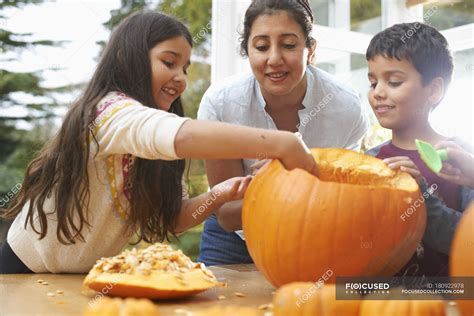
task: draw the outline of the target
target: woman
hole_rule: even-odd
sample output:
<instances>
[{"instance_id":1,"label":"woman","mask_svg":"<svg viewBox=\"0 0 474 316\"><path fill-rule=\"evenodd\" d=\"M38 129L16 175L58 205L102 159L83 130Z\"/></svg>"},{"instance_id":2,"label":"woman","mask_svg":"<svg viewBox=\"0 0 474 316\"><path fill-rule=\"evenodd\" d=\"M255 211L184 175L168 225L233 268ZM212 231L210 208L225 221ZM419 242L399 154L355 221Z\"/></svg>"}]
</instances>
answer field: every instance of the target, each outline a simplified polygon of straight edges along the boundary
<instances>
[{"instance_id":1,"label":"woman","mask_svg":"<svg viewBox=\"0 0 474 316\"><path fill-rule=\"evenodd\" d=\"M353 90L338 82L329 74L311 65L317 42L311 37L313 18L310 6L307 0L254 0L246 11L243 33L241 37L241 53L249 58L252 73L232 78L227 84L211 86L203 97L198 114L198 119L219 121L262 128L283 130L301 133L304 141L310 147L344 147L358 151L363 136L368 128L368 120L363 112L357 96ZM252 262L243 240L234 231L241 229L241 215L242 199L224 204L215 214L207 219L202 236L200 260L208 265L246 263ZM211 187L228 178L250 174L254 160L206 160L207 176ZM269 158L256 154L256 159Z\"/></svg>"}]
</instances>

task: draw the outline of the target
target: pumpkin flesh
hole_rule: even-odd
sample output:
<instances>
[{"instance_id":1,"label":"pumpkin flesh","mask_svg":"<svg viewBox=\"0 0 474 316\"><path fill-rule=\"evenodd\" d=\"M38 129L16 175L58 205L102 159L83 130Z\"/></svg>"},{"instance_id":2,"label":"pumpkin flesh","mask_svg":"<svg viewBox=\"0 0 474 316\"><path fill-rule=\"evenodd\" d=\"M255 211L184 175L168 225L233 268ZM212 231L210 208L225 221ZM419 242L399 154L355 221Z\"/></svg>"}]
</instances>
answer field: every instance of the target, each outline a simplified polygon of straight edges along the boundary
<instances>
[{"instance_id":1,"label":"pumpkin flesh","mask_svg":"<svg viewBox=\"0 0 474 316\"><path fill-rule=\"evenodd\" d=\"M149 298L156 299L170 299L190 296L206 290L220 284L212 273L201 263L194 263L179 250L174 250L168 245L157 243L141 250L127 250L117 256L98 260L85 279L84 286L107 295L121 297Z\"/></svg>"}]
</instances>

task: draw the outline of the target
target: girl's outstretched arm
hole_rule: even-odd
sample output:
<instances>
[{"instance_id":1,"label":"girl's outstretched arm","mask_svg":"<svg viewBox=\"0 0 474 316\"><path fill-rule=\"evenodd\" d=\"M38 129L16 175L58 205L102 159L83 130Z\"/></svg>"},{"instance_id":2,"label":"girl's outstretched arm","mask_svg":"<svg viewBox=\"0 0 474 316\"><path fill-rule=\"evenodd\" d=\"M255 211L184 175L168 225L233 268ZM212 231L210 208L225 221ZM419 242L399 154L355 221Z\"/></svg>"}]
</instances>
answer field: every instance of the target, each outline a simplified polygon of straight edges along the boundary
<instances>
[{"instance_id":1,"label":"girl's outstretched arm","mask_svg":"<svg viewBox=\"0 0 474 316\"><path fill-rule=\"evenodd\" d=\"M252 159L275 158L280 160L287 169L301 168L317 176L317 166L311 154L304 144L297 136L290 132L261 129L247 127L212 121L207 121L187 120L181 127L176 136L174 144L176 153L180 158L219 159L246 158Z\"/></svg>"},{"instance_id":2,"label":"girl's outstretched arm","mask_svg":"<svg viewBox=\"0 0 474 316\"><path fill-rule=\"evenodd\" d=\"M180 233L202 222L211 214L219 208L225 203L230 201L242 199L247 188L252 178L250 175L245 177L234 177L215 185L210 191L191 199L184 200L177 222L175 233Z\"/></svg>"}]
</instances>

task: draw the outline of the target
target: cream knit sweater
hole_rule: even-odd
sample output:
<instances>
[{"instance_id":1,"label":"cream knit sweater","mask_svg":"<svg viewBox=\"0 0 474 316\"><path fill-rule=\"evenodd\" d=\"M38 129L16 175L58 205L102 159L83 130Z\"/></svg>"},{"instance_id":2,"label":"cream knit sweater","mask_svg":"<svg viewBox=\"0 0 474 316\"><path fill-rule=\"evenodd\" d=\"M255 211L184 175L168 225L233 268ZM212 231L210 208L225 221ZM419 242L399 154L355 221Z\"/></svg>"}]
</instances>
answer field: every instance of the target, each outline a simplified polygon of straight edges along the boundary
<instances>
[{"instance_id":1,"label":"cream knit sweater","mask_svg":"<svg viewBox=\"0 0 474 316\"><path fill-rule=\"evenodd\" d=\"M90 202L86 210L91 228L85 227L82 232L86 242L77 242L73 245L64 245L59 242L56 235L57 222L55 214L48 214L48 229L46 237L41 240L28 224L25 230L27 204L17 217L9 230L7 240L12 249L28 268L37 273L83 273L88 271L99 257L113 256L120 252L131 236L132 231L125 226L126 211L129 205L128 190L126 185L129 169L133 163L135 157L169 160L178 159L174 147L175 137L180 127L187 119L159 110L147 107L122 94L111 92L98 104L97 119L88 127L95 131L99 146L98 155L94 158L97 148L94 142L91 143L91 154L89 158L88 168L90 183ZM45 200L44 211L53 210L53 200ZM41 227L36 219L36 228Z\"/></svg>"}]
</instances>

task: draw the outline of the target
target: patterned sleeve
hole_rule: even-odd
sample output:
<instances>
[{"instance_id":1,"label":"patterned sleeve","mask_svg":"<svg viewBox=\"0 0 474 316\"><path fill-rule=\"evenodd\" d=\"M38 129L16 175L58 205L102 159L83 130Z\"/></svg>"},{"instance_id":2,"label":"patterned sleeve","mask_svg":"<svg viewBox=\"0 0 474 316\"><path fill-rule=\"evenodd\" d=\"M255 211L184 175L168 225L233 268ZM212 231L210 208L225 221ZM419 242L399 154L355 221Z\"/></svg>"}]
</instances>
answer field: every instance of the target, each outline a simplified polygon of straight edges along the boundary
<instances>
[{"instance_id":1,"label":"patterned sleeve","mask_svg":"<svg viewBox=\"0 0 474 316\"><path fill-rule=\"evenodd\" d=\"M180 117L174 114L145 106L138 102L121 94L115 94L107 97L99 104L96 119L91 123L89 127L94 133L99 145L98 157L114 154L130 154L137 157L148 159L157 159L170 160L179 159L175 152L174 143L175 138L178 131L187 118Z\"/></svg>"}]
</instances>

